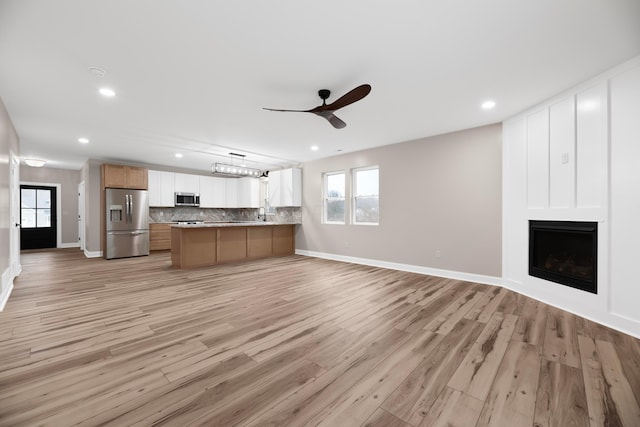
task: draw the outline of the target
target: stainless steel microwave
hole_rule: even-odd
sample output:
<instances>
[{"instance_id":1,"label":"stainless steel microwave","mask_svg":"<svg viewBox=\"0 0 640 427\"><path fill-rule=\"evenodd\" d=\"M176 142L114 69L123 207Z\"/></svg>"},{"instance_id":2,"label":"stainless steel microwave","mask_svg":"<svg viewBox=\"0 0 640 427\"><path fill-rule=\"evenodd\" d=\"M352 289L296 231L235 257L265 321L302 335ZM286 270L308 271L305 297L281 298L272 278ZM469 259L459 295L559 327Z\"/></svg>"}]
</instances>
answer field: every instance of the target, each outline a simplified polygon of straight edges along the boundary
<instances>
[{"instance_id":1,"label":"stainless steel microwave","mask_svg":"<svg viewBox=\"0 0 640 427\"><path fill-rule=\"evenodd\" d=\"M188 206L199 207L200 203L200 198L199 194L195 193L187 193L175 192L175 200L174 206Z\"/></svg>"}]
</instances>

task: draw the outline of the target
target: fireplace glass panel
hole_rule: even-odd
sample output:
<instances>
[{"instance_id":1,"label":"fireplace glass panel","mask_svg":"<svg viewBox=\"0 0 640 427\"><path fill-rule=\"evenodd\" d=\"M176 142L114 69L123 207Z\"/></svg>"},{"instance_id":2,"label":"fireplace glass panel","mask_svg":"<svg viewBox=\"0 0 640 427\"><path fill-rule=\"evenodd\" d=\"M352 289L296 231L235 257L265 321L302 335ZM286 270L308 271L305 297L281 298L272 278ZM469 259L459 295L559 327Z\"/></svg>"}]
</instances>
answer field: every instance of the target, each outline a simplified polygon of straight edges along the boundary
<instances>
[{"instance_id":1,"label":"fireplace glass panel","mask_svg":"<svg viewBox=\"0 0 640 427\"><path fill-rule=\"evenodd\" d=\"M597 222L541 221L530 221L530 235L529 274L534 276L597 294Z\"/></svg>"}]
</instances>

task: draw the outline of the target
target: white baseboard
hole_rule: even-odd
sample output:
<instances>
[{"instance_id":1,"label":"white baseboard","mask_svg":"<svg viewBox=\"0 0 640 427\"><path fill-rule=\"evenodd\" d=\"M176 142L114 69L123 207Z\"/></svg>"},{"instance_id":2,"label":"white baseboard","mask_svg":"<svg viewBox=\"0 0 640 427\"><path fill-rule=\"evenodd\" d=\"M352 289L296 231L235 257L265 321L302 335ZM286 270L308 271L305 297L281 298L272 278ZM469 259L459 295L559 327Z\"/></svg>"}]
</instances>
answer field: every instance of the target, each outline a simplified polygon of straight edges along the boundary
<instances>
[{"instance_id":1,"label":"white baseboard","mask_svg":"<svg viewBox=\"0 0 640 427\"><path fill-rule=\"evenodd\" d=\"M499 286L503 286L501 277L483 275L446 270L406 264L396 263L371 259L354 257L319 252L297 249L296 248L295 253L300 255L352 263L390 269L428 275L491 285Z\"/></svg>"},{"instance_id":2,"label":"white baseboard","mask_svg":"<svg viewBox=\"0 0 640 427\"><path fill-rule=\"evenodd\" d=\"M88 258L96 258L104 256L102 251L89 251L85 249L84 252L85 256Z\"/></svg>"},{"instance_id":3,"label":"white baseboard","mask_svg":"<svg viewBox=\"0 0 640 427\"><path fill-rule=\"evenodd\" d=\"M62 248L78 248L80 247L79 243L62 243L57 247Z\"/></svg>"},{"instance_id":4,"label":"white baseboard","mask_svg":"<svg viewBox=\"0 0 640 427\"><path fill-rule=\"evenodd\" d=\"M11 271L11 268L7 268L2 275L2 282L0 285L0 312L3 311L6 304L13 289L13 275Z\"/></svg>"}]
</instances>

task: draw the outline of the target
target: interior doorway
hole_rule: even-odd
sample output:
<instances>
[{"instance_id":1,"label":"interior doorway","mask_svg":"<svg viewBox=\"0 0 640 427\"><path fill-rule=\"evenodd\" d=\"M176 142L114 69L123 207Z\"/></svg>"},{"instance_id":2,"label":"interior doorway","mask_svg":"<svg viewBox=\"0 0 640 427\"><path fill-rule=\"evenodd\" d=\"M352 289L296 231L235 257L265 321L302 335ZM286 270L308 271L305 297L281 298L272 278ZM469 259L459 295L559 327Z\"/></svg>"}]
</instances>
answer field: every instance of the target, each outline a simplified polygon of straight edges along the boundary
<instances>
[{"instance_id":1,"label":"interior doorway","mask_svg":"<svg viewBox=\"0 0 640 427\"><path fill-rule=\"evenodd\" d=\"M20 216L21 232L20 237L21 249L30 249L53 248L57 248L57 188L53 187L37 185L23 185L20 186Z\"/></svg>"}]
</instances>

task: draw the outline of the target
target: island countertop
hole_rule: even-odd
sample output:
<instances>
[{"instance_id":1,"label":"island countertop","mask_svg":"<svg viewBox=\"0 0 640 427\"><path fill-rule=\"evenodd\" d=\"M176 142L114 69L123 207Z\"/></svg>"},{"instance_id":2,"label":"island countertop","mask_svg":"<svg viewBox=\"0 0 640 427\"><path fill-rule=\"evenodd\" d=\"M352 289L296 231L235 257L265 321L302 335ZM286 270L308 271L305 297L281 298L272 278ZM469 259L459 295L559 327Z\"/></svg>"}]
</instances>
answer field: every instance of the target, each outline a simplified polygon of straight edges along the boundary
<instances>
[{"instance_id":1,"label":"island countertop","mask_svg":"<svg viewBox=\"0 0 640 427\"><path fill-rule=\"evenodd\" d=\"M172 266L178 268L188 268L208 266L232 262L240 262L269 257L292 255L295 251L295 224L288 224L260 221L253 222L217 222L193 224L171 224L171 254Z\"/></svg>"},{"instance_id":2,"label":"island countertop","mask_svg":"<svg viewBox=\"0 0 640 427\"><path fill-rule=\"evenodd\" d=\"M267 226L294 225L298 225L300 223L283 223L279 222L259 221L234 221L230 222L220 222L188 223L171 223L171 227L178 228L205 228L228 227L244 227Z\"/></svg>"}]
</instances>

